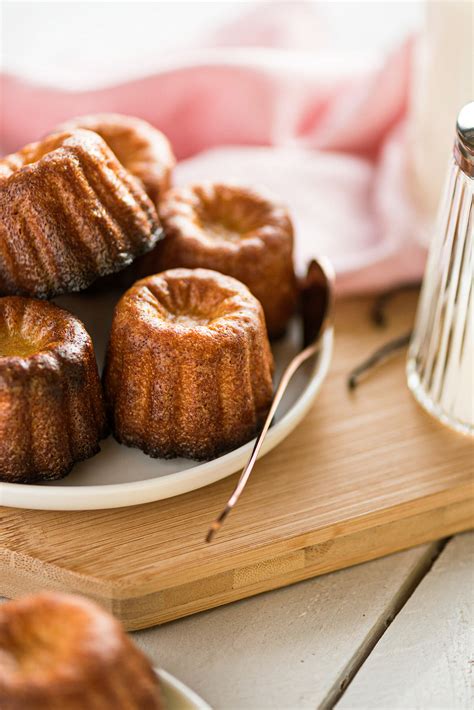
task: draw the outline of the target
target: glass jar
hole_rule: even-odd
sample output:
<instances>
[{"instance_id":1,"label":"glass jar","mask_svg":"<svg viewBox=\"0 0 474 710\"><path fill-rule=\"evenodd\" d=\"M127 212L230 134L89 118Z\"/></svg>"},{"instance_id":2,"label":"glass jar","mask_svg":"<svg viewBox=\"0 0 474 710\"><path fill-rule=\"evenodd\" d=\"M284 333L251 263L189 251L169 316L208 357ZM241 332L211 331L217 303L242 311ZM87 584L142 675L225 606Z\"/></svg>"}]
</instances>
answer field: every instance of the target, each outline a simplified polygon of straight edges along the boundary
<instances>
[{"instance_id":1,"label":"glass jar","mask_svg":"<svg viewBox=\"0 0 474 710\"><path fill-rule=\"evenodd\" d=\"M453 154L438 217L436 231L432 240L407 361L407 377L409 387L416 398L427 411L445 424L462 433L474 435L474 266L473 257L474 223L473 193L474 179L474 102L466 105L459 114Z\"/></svg>"}]
</instances>

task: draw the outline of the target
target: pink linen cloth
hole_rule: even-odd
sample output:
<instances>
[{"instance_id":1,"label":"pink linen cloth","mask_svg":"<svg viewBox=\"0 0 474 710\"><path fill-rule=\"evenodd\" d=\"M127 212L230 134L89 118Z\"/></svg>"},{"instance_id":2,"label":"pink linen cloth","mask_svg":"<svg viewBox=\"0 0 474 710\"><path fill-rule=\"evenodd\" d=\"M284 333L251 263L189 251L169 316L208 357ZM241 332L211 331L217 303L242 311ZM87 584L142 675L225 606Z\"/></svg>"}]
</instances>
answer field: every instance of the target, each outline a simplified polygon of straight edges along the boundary
<instances>
[{"instance_id":1,"label":"pink linen cloth","mask_svg":"<svg viewBox=\"0 0 474 710\"><path fill-rule=\"evenodd\" d=\"M421 276L426 253L416 240L416 220L406 188L404 134L409 97L413 41L407 40L382 66L363 69L327 60L319 51L311 51L311 39L317 31L298 2L294 13L287 4L284 13L253 11L251 20L243 18L214 37L212 50L192 50L161 62L160 70L151 75L104 88L78 91L32 85L8 74L1 75L1 112L0 143L6 153L52 130L59 122L76 115L104 110L140 116L168 134L179 161L175 182L179 184L202 179L234 180L266 187L290 207L296 227L296 254L298 269L302 271L309 257L325 253L336 266L338 291L342 293L373 291Z\"/></svg>"}]
</instances>

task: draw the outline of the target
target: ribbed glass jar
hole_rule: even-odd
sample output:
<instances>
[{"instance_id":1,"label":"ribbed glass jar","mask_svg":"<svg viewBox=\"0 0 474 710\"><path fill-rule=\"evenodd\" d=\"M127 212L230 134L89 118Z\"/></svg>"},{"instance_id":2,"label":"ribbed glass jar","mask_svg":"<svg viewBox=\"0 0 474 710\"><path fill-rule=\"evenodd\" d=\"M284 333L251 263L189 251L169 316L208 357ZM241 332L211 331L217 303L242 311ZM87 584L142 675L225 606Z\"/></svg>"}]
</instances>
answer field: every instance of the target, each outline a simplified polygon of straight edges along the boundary
<instances>
[{"instance_id":1,"label":"ribbed glass jar","mask_svg":"<svg viewBox=\"0 0 474 710\"><path fill-rule=\"evenodd\" d=\"M474 435L474 265L473 257L474 221L473 193L474 187L474 102L465 107L459 115L453 161L450 166L435 233L432 241L418 308L415 326L408 354L407 371L408 384L415 397L426 410L445 424L463 433Z\"/></svg>"}]
</instances>

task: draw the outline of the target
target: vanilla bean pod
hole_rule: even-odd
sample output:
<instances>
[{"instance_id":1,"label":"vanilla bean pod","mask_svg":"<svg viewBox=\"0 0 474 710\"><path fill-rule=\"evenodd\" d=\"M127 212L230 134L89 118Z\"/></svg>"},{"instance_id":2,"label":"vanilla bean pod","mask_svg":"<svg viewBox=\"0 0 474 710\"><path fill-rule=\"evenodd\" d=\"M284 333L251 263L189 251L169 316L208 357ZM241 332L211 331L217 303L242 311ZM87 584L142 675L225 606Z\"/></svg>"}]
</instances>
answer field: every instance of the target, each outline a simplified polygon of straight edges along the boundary
<instances>
[{"instance_id":1,"label":"vanilla bean pod","mask_svg":"<svg viewBox=\"0 0 474 710\"><path fill-rule=\"evenodd\" d=\"M363 377L369 373L372 369L395 356L407 347L410 341L412 331L409 332L395 338L384 344L350 372L347 379L347 385L350 390L354 390L358 385ZM370 316L372 322L378 327L385 327L387 323L386 311L387 307L394 297L401 293L419 289L421 282L406 282L384 292L376 298L371 309Z\"/></svg>"}]
</instances>

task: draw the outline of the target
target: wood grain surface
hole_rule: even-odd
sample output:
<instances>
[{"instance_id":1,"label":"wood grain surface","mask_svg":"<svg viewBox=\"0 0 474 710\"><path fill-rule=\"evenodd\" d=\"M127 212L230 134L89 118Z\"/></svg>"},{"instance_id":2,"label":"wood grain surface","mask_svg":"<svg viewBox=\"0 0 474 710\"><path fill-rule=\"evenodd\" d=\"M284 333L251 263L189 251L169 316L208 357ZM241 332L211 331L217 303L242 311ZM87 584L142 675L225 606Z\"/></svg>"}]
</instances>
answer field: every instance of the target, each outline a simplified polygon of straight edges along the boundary
<instances>
[{"instance_id":1,"label":"wood grain surface","mask_svg":"<svg viewBox=\"0 0 474 710\"><path fill-rule=\"evenodd\" d=\"M285 442L258 463L243 498L214 543L207 547L203 541L209 523L219 511L235 484L235 476L180 497L126 509L78 512L29 511L0 508L0 593L10 597L45 587L80 592L98 600L121 618L129 629L146 627L458 532L473 526L473 451L471 441L444 428L423 412L406 389L403 354L374 374L352 394L345 387L346 372L377 346L410 326L416 299L404 295L393 306L389 327L382 331L373 327L368 320L369 300L359 299L337 304L335 358L327 381L306 420Z\"/></svg>"}]
</instances>

